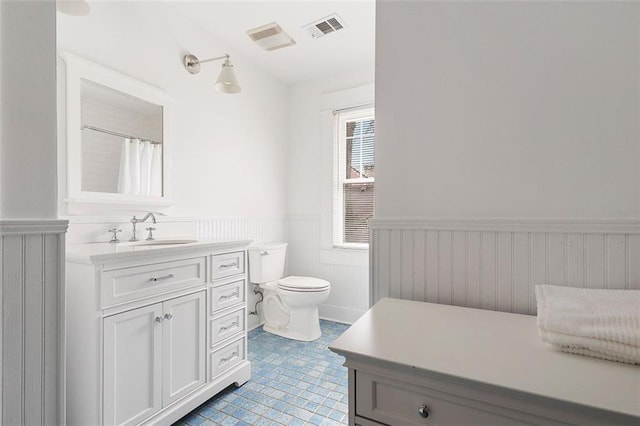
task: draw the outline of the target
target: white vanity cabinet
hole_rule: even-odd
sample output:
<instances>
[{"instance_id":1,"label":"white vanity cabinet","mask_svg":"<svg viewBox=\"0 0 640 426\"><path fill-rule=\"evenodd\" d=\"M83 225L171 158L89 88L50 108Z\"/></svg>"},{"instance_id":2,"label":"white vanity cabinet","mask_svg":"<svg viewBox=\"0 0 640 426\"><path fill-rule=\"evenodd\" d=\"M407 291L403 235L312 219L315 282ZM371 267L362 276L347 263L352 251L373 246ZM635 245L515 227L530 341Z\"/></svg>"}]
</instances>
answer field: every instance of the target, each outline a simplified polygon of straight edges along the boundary
<instances>
[{"instance_id":1,"label":"white vanity cabinet","mask_svg":"<svg viewBox=\"0 0 640 426\"><path fill-rule=\"evenodd\" d=\"M131 425L137 424L205 383L205 291L184 296L117 314L104 318L104 424Z\"/></svg>"},{"instance_id":2,"label":"white vanity cabinet","mask_svg":"<svg viewBox=\"0 0 640 426\"><path fill-rule=\"evenodd\" d=\"M595 425L640 425L640 367L558 352L540 340L536 325L536 317L530 316L395 299L382 299L331 345L330 349L346 358L345 364L349 370L349 424L365 426L394 425Z\"/></svg>"},{"instance_id":3,"label":"white vanity cabinet","mask_svg":"<svg viewBox=\"0 0 640 426\"><path fill-rule=\"evenodd\" d=\"M70 246L67 251L66 318L66 405L68 425L99 425L171 424L231 384L241 385L250 378L250 365L246 358L245 248L249 241L223 243L200 243L171 246L137 246L99 244ZM235 260L236 266L223 268L223 279L216 278L220 266L229 264L229 259Z\"/></svg>"}]
</instances>

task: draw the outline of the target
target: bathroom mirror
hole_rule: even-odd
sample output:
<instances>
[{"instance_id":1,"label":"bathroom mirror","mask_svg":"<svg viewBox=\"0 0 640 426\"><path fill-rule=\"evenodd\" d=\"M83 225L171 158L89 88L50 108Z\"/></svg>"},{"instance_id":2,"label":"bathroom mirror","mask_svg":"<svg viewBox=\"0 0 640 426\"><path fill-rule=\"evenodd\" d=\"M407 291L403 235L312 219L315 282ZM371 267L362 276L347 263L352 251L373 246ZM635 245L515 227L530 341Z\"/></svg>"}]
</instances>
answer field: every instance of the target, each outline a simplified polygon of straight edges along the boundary
<instances>
[{"instance_id":1,"label":"bathroom mirror","mask_svg":"<svg viewBox=\"0 0 640 426\"><path fill-rule=\"evenodd\" d=\"M164 91L130 77L68 53L61 53L66 67L66 141L67 194L64 200L68 204L80 203L121 204L129 207L154 205L161 206L170 204L170 153L171 101Z\"/></svg>"}]
</instances>

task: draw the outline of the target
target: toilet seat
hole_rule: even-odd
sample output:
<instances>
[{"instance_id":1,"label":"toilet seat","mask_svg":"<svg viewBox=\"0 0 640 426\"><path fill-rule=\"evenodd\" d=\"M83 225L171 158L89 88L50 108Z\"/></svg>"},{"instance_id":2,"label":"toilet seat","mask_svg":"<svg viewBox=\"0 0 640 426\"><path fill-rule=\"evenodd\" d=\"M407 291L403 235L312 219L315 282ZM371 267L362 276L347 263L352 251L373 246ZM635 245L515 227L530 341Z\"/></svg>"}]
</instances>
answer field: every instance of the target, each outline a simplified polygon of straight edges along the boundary
<instances>
[{"instance_id":1,"label":"toilet seat","mask_svg":"<svg viewBox=\"0 0 640 426\"><path fill-rule=\"evenodd\" d=\"M285 278L278 280L278 288L281 290L296 292L322 292L330 289L330 284L328 281L321 279L312 277L290 276Z\"/></svg>"}]
</instances>

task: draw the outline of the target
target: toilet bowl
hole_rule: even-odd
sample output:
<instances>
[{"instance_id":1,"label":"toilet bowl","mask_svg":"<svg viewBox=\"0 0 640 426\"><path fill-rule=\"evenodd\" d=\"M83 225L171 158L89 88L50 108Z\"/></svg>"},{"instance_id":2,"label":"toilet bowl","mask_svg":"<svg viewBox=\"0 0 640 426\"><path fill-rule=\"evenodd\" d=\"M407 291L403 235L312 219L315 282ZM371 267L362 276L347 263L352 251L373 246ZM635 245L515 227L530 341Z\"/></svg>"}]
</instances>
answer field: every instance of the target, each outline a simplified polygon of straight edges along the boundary
<instances>
[{"instance_id":1,"label":"toilet bowl","mask_svg":"<svg viewBox=\"0 0 640 426\"><path fill-rule=\"evenodd\" d=\"M264 295L263 306L264 330L283 337L303 341L314 341L322 335L319 323L318 306L327 299L330 291L330 282L318 278L297 276L283 277L284 265L287 243L268 243L249 247L249 278L251 283L258 284Z\"/></svg>"}]
</instances>

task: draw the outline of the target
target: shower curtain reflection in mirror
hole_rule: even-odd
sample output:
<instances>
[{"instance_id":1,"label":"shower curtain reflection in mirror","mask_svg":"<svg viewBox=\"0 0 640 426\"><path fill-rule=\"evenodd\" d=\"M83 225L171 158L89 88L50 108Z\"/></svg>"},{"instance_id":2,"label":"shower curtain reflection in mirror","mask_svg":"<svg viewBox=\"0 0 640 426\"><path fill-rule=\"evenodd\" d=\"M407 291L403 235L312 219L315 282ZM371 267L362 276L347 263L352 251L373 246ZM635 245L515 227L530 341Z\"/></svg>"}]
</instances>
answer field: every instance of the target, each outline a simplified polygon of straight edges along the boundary
<instances>
[{"instance_id":1,"label":"shower curtain reflection in mirror","mask_svg":"<svg viewBox=\"0 0 640 426\"><path fill-rule=\"evenodd\" d=\"M159 196L162 195L162 145L143 140L126 138L122 142L120 159L117 191L122 194Z\"/></svg>"}]
</instances>

